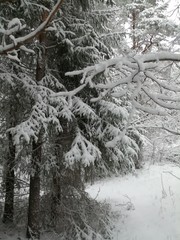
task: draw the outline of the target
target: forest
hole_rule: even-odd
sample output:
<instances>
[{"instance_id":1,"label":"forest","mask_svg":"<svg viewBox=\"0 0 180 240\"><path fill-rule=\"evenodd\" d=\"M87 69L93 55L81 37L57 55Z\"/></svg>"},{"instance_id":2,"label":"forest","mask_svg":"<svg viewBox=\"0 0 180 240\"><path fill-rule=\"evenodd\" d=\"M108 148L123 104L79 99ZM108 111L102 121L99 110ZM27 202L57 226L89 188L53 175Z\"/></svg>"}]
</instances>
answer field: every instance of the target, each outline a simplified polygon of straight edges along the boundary
<instances>
[{"instance_id":1,"label":"forest","mask_svg":"<svg viewBox=\"0 0 180 240\"><path fill-rule=\"evenodd\" d=\"M180 132L179 126L180 116L180 3L172 4L164 0L0 0L0 219L0 240L22 240L26 239L37 240L134 240L139 238L113 238L112 233L115 216L109 204L88 193L87 187L99 181L116 176L122 177L141 171L148 159L152 162L170 161L179 164L180 154L173 144L178 143ZM133 205L128 199L129 206L131 210ZM11 231L15 236L7 235Z\"/></svg>"}]
</instances>

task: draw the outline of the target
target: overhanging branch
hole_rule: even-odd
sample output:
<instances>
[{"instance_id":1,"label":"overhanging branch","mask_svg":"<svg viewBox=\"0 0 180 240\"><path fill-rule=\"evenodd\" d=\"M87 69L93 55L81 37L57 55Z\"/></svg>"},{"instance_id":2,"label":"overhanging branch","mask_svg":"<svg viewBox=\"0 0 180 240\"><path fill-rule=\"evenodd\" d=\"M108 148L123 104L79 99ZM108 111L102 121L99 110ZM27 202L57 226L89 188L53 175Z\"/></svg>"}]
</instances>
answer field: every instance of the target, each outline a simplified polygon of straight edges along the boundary
<instances>
[{"instance_id":1,"label":"overhanging branch","mask_svg":"<svg viewBox=\"0 0 180 240\"><path fill-rule=\"evenodd\" d=\"M175 131L170 129L163 126L162 125L162 129L174 135L180 135L180 132Z\"/></svg>"}]
</instances>

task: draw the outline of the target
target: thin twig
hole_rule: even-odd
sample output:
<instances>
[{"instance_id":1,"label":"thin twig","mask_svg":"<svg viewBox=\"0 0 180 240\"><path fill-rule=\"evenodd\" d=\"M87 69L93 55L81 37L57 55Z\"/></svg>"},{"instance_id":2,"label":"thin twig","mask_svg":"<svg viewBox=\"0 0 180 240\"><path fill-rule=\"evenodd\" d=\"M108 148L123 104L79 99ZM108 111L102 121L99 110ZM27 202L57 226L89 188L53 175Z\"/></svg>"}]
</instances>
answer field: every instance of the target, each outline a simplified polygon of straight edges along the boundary
<instances>
[{"instance_id":1,"label":"thin twig","mask_svg":"<svg viewBox=\"0 0 180 240\"><path fill-rule=\"evenodd\" d=\"M167 128L163 126L162 125L162 129L175 135L180 135L180 132L175 131Z\"/></svg>"},{"instance_id":2,"label":"thin twig","mask_svg":"<svg viewBox=\"0 0 180 240\"><path fill-rule=\"evenodd\" d=\"M173 176L179 180L180 180L180 177L178 177L171 172L169 171L163 171L164 173L168 173Z\"/></svg>"},{"instance_id":3,"label":"thin twig","mask_svg":"<svg viewBox=\"0 0 180 240\"><path fill-rule=\"evenodd\" d=\"M99 194L101 189L100 190L100 186L99 189L94 199L95 200L96 200Z\"/></svg>"}]
</instances>

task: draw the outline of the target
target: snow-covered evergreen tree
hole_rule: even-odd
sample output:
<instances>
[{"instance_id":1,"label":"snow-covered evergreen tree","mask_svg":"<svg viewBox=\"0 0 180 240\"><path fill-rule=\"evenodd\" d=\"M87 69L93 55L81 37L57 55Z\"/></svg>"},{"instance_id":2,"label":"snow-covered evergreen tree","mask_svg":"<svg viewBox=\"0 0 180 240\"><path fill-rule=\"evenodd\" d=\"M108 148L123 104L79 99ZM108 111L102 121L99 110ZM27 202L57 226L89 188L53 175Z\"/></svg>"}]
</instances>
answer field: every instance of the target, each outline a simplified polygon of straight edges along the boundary
<instances>
[{"instance_id":1,"label":"snow-covered evergreen tree","mask_svg":"<svg viewBox=\"0 0 180 240\"><path fill-rule=\"evenodd\" d=\"M110 47L103 42L97 31L95 31L89 20L90 11L86 12L87 6L84 2L78 5L67 2L63 5L62 10L63 16L60 12L51 25L47 29L45 46L43 46L39 35L38 39L32 42L30 50L21 44L26 38L18 36L28 34L28 32L33 32L32 27L41 26L41 17L43 13L50 6L33 3L23 2L18 6L22 11L18 18L12 10L11 16L13 20L9 20L8 24L5 20L6 14L2 20L2 29L1 33L3 43L0 49L2 54L5 48L12 47L13 51L8 54L9 59L15 62L17 70L11 78L7 78L7 72L5 72L5 81L12 84L17 90L18 97L21 102L22 107L20 120L16 122L16 126L10 126L9 132L13 137L15 146L17 146L16 154L20 154L17 149L22 149L24 140L29 145L29 149L35 146L40 150L43 143L40 139L41 130L48 144L56 144L56 149L54 155L56 160L54 165L50 160L49 164L51 169L56 168L51 177L54 187L61 187L56 191L64 197L71 193L76 197L76 192L81 193L84 180L83 176L87 167L91 166L95 166L100 169L101 164L97 161L105 161L101 153L107 141L111 140L119 134L121 126L110 115L118 109L118 114L116 114L120 121L123 119L121 107L111 99L107 99L97 104L90 103L88 95L96 98L100 91L90 89L88 86L78 93L81 88L81 83L78 77L73 79L64 76L65 72L71 70L84 67L110 57L113 53ZM38 166L31 165L30 174L31 179L38 178L39 183L40 171L49 168L46 161L40 162ZM36 222L29 223L34 219L29 218L28 236L39 238L39 220L37 215ZM82 232L77 227L77 234L76 238L87 234L89 227ZM31 200L30 205L29 216L35 211L38 212L38 203L32 208ZM60 173L62 181L59 185L53 182L55 178L57 180ZM28 96L28 102L23 101L22 97L24 93ZM39 79L39 71L37 67L43 67L43 71ZM114 154L113 151L109 151L112 162ZM122 152L117 149L115 154L120 156ZM105 19L110 16L106 13L101 16ZM108 171L112 168L105 166L104 171ZM33 22L28 19L33 13ZM54 133L54 138L50 135L50 131ZM32 151L32 160L36 152ZM26 16L24 17L23 12L26 8ZM46 56L48 56L48 61L44 62ZM133 143L126 142L127 146ZM105 27L104 21L101 29ZM30 194L32 190L32 183L30 189ZM23 25L26 21L28 26ZM102 118L109 116L106 120ZM8 62L3 57L3 61ZM98 81L101 82L101 76ZM25 108L28 103L28 109ZM54 195L57 201L57 195ZM81 17L78 13L82 13ZM95 132L100 128L99 132ZM50 159L54 159L52 155ZM11 45L11 40L14 45ZM63 137L67 138L65 141Z\"/></svg>"},{"instance_id":2,"label":"snow-covered evergreen tree","mask_svg":"<svg viewBox=\"0 0 180 240\"><path fill-rule=\"evenodd\" d=\"M117 0L117 3L124 8L123 15L124 13L124 22L126 26L127 35L127 39L132 48L137 52L145 53L151 51L162 50L166 50L170 48L168 37L173 36L177 31L177 26L174 22L169 19L167 14L168 4L163 1L149 1L139 0L133 1L129 0L125 1L126 3L125 5L123 1Z\"/></svg>"}]
</instances>

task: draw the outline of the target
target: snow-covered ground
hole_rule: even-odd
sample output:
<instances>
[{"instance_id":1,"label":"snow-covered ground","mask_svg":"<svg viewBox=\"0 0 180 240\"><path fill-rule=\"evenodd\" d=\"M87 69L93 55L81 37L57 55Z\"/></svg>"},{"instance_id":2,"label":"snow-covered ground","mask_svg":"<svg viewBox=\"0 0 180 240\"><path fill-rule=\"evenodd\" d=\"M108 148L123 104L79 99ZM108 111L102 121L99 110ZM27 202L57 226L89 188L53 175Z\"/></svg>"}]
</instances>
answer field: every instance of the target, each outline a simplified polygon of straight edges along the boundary
<instances>
[{"instance_id":1,"label":"snow-covered ground","mask_svg":"<svg viewBox=\"0 0 180 240\"><path fill-rule=\"evenodd\" d=\"M119 214L118 220L114 220L115 228L113 234L114 240L180 240L180 167L166 163L167 164L146 165L143 169L138 170L136 174L129 174L123 177L114 177L100 181L91 186L87 186L87 192L94 198L100 201L106 200L111 205L113 210ZM8 231L2 228L0 224L0 239L5 240L14 240L19 239L23 240L25 235L25 230L21 229L15 231L10 229ZM54 236L46 234L40 239L45 240L60 240L59 236Z\"/></svg>"},{"instance_id":2,"label":"snow-covered ground","mask_svg":"<svg viewBox=\"0 0 180 240\"><path fill-rule=\"evenodd\" d=\"M122 177L117 177L100 181L93 185L87 187L87 192L93 197L100 201L106 201L111 204L113 210L121 214L115 224L116 226L114 233L114 240L180 240L180 167L170 164L157 165L146 166L134 175L129 175Z\"/></svg>"}]
</instances>

